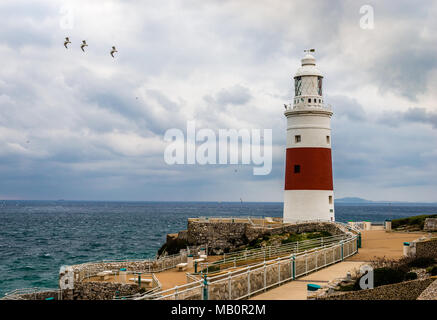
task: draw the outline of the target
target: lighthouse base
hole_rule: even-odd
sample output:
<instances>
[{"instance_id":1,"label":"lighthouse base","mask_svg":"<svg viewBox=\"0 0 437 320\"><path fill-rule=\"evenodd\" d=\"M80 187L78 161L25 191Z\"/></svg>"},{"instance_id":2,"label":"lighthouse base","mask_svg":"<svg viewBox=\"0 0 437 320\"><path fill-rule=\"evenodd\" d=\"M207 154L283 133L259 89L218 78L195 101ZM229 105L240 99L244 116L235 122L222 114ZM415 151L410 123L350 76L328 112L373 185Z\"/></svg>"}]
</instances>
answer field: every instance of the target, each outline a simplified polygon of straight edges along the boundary
<instances>
[{"instance_id":1,"label":"lighthouse base","mask_svg":"<svg viewBox=\"0 0 437 320\"><path fill-rule=\"evenodd\" d=\"M335 220L334 209L334 195L332 190L285 190L284 195L284 202L283 223L290 223L298 221L316 220L333 221Z\"/></svg>"}]
</instances>

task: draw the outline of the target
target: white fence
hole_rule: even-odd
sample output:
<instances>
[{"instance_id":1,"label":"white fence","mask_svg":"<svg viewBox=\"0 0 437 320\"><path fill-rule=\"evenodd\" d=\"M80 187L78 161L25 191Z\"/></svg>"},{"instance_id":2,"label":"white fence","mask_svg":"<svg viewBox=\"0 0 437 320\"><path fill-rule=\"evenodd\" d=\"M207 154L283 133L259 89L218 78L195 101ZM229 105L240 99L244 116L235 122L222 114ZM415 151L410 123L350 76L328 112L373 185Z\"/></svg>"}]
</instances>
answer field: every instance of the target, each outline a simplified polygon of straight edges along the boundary
<instances>
[{"instance_id":1,"label":"white fence","mask_svg":"<svg viewBox=\"0 0 437 320\"><path fill-rule=\"evenodd\" d=\"M200 263L200 269L203 273L216 272L231 266L236 267L240 264L244 263L246 264L251 261L254 262L262 260L271 260L271 259L286 255L295 254L309 250L313 248L321 247L345 240L353 236L351 234L344 234L333 236L299 241L273 246L262 247L249 250L243 250L223 255L223 258L214 262L206 263Z\"/></svg>"},{"instance_id":2,"label":"white fence","mask_svg":"<svg viewBox=\"0 0 437 320\"><path fill-rule=\"evenodd\" d=\"M141 300L149 299L160 300L234 300L244 299L275 286L279 286L285 282L290 281L340 261L356 253L358 249L358 235L353 235L350 238L309 250L309 251L293 254L287 256L240 268L235 270L208 277L204 274L205 279L197 279L191 276L189 283L159 292L152 295L144 295L134 299Z\"/></svg>"},{"instance_id":3,"label":"white fence","mask_svg":"<svg viewBox=\"0 0 437 320\"><path fill-rule=\"evenodd\" d=\"M289 256L268 261L234 271L212 277L208 277L208 300L234 300L243 299L272 287L308 274L322 268L341 261L357 252L357 235L352 238L339 243L330 245L323 248L318 248L310 252L295 254Z\"/></svg>"},{"instance_id":4,"label":"white fence","mask_svg":"<svg viewBox=\"0 0 437 320\"><path fill-rule=\"evenodd\" d=\"M46 298L54 298L55 295L57 300L62 300L62 293L60 289L43 288L37 287L32 288L27 288L17 289L12 291L5 294L0 300L43 300Z\"/></svg>"},{"instance_id":5,"label":"white fence","mask_svg":"<svg viewBox=\"0 0 437 320\"><path fill-rule=\"evenodd\" d=\"M158 259L132 260L127 259L123 260L105 260L98 262L90 262L72 266L75 271L75 277L74 281L81 281L88 278L96 276L98 272L110 270L113 274L118 272L120 268L125 268L131 272L149 272L147 273L160 272L174 268L178 264L182 262L186 262L187 256L187 252L165 256Z\"/></svg>"}]
</instances>

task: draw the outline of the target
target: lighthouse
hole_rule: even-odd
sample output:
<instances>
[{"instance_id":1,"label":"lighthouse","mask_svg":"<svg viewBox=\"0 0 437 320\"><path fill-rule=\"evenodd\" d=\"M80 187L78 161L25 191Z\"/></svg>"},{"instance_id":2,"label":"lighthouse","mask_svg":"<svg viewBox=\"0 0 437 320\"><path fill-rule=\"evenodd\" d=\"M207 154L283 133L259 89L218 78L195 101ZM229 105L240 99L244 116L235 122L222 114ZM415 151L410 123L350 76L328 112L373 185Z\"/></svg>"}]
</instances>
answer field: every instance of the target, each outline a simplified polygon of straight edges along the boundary
<instances>
[{"instance_id":1,"label":"lighthouse","mask_svg":"<svg viewBox=\"0 0 437 320\"><path fill-rule=\"evenodd\" d=\"M324 104L323 93L323 75L316 66L316 61L312 53L315 49L305 50L306 54L301 61L301 66L297 71L294 77L294 98L291 104L286 105L284 114L287 119L285 181L283 221L288 222L307 220L324 220L335 221L331 148L331 130L330 121L333 113L331 107Z\"/></svg>"}]
</instances>

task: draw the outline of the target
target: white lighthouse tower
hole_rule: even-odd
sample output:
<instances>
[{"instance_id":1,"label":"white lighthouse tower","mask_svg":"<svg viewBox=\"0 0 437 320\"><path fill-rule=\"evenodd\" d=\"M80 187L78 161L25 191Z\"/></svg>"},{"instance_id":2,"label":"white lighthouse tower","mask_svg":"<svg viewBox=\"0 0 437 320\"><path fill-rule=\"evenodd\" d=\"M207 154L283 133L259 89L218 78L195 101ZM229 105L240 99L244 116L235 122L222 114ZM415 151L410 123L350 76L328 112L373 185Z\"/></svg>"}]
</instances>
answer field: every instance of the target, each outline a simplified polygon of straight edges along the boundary
<instances>
[{"instance_id":1,"label":"white lighthouse tower","mask_svg":"<svg viewBox=\"0 0 437 320\"><path fill-rule=\"evenodd\" d=\"M302 65L297 71L294 77L295 94L292 104L286 106L285 115L287 119L287 133L284 202L283 222L290 222L301 220L317 220L317 219L334 221L334 202L332 168L331 151L331 130L330 121L333 113L330 107L325 106L322 93L322 85L323 75L317 67L315 57L309 53L315 50L306 50L307 54L301 59Z\"/></svg>"}]
</instances>

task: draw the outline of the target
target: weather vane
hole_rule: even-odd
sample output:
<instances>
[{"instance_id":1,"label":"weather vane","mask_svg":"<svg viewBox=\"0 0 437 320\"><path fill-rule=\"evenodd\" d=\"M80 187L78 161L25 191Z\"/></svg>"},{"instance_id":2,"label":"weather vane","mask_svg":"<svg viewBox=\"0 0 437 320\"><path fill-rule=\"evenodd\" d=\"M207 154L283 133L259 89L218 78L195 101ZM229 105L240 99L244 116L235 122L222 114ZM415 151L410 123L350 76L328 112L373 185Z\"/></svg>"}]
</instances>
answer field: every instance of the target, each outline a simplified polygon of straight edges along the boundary
<instances>
[{"instance_id":1,"label":"weather vane","mask_svg":"<svg viewBox=\"0 0 437 320\"><path fill-rule=\"evenodd\" d=\"M315 52L315 49L307 49L305 50L303 51L305 52Z\"/></svg>"}]
</instances>

